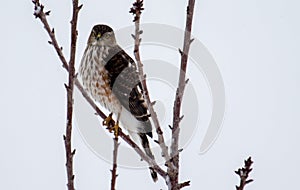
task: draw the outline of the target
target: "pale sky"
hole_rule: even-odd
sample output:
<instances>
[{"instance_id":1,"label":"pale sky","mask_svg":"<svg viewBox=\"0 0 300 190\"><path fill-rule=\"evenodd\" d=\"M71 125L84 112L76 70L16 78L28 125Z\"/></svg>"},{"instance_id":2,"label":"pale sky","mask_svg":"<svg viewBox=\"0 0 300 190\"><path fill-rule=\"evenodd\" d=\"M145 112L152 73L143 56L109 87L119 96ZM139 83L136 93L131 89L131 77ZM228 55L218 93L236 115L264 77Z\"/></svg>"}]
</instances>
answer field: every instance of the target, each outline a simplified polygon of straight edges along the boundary
<instances>
[{"instance_id":1,"label":"pale sky","mask_svg":"<svg viewBox=\"0 0 300 190\"><path fill-rule=\"evenodd\" d=\"M207 1L196 1L193 29L192 33L207 49L218 67L223 79L226 97L226 111L221 131L212 147L206 153L199 155L199 149L210 117L209 87L205 87L205 78L198 83L204 87L197 91L199 104L200 123L182 154L180 167L180 181L191 180L191 186L185 189L234 189L239 180L233 171L243 165L243 160L251 155L254 161L251 177L255 180L246 189L270 189L274 190L295 189L299 178L300 162L300 127L299 117L300 111L300 92L299 88L300 76L300 59L298 46L300 43L299 2L295 0ZM1 25L1 60L2 72L0 76L0 83L2 90L0 101L0 182L0 189L12 190L27 189L66 189L65 160L63 138L66 120L66 95L63 83L67 83L67 76L52 46L47 43L49 39L39 20L33 18L33 5L30 0L22 0L17 3L13 1L3 1L0 15ZM118 30L132 25L132 16L128 12L132 2L122 0L112 1L91 0L81 1L84 5L79 15L76 65L77 69L93 24L105 23ZM74 161L75 179L75 189L109 189L111 164L100 158L83 137L78 127L74 125L73 146L77 150ZM164 24L183 29L185 21L185 12L187 1L159 0L145 1L145 10L142 15L142 23ZM51 10L50 23L55 29L58 40L68 60L70 39L71 1L44 0L45 10ZM152 182L148 170L118 167L117 189L168 189L161 177L157 183ZM179 53L166 54L167 50L159 52L152 47L144 47L141 53L143 58L161 60L179 64ZM156 89L152 88L154 98L163 102L164 98L171 101L175 96L163 97ZM102 141L110 152L111 142ZM171 111L166 110L166 118L171 117ZM193 115L186 110L185 115ZM172 57L163 58L167 55Z\"/></svg>"}]
</instances>

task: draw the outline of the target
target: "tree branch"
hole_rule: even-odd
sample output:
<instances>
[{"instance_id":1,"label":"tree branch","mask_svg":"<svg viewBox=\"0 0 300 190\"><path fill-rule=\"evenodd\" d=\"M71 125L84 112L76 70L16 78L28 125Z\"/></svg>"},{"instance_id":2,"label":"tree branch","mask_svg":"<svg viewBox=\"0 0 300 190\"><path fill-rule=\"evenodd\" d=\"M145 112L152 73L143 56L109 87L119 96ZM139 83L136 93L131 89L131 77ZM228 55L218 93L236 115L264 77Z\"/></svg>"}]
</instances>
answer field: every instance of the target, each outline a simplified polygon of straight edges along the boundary
<instances>
[{"instance_id":1,"label":"tree branch","mask_svg":"<svg viewBox=\"0 0 300 190\"><path fill-rule=\"evenodd\" d=\"M153 107L153 103L151 102L147 85L146 81L146 77L143 70L143 65L141 61L139 48L141 40L140 35L142 34L142 30L140 30L140 17L143 9L143 0L137 0L133 3L133 7L130 9L130 13L134 14L134 18L133 22L135 22L135 35L133 35L134 41L135 39L134 51L134 55L137 63L139 75L139 79L140 79L143 91L143 94L147 103L149 112L153 121L158 137L158 144L159 144L162 151L162 156L165 158L167 167L168 166L170 166L170 156L168 152L168 148L165 143L163 132L161 129L157 115Z\"/></svg>"},{"instance_id":2,"label":"tree branch","mask_svg":"<svg viewBox=\"0 0 300 190\"><path fill-rule=\"evenodd\" d=\"M173 167L172 168L168 167L168 174L171 180L171 189L174 190L178 189L178 184L179 162L179 150L178 152L179 133L180 131L179 124L181 120L181 114L180 116L181 110L182 98L183 96L186 83L186 72L188 57L191 41L191 33L193 17L195 0L189 0L188 2L186 18L185 34L184 37L183 51L180 50L181 54L181 64L179 77L178 86L176 93L173 110L173 121L172 134L171 155Z\"/></svg>"},{"instance_id":3,"label":"tree branch","mask_svg":"<svg viewBox=\"0 0 300 190\"><path fill-rule=\"evenodd\" d=\"M35 6L34 9L34 13L35 17L40 19L42 22L51 39L49 43L53 45L57 51L58 55L63 63L63 67L69 71L68 84L69 85L65 84L66 89L67 93L67 113L66 134L64 135L64 139L66 154L66 166L68 183L67 184L69 190L75 190L74 185L73 162L73 157L75 154L75 148L73 151L72 148L71 142L72 136L72 131L73 109L73 96L74 86L75 70L74 66L75 62L76 47L77 35L77 25L78 15L79 11L82 6L78 7L78 0L73 0L73 12L71 24L71 43L70 60L68 65L62 53L61 48L59 47L55 37L54 29L50 29L50 27L45 16L49 16L50 11L44 12L44 7L38 0L34 0L33 2Z\"/></svg>"},{"instance_id":4,"label":"tree branch","mask_svg":"<svg viewBox=\"0 0 300 190\"><path fill-rule=\"evenodd\" d=\"M69 74L69 79L68 85L65 85L67 92L67 119L66 134L64 137L65 146L66 154L66 164L68 183L67 185L69 190L74 190L74 184L73 163L73 157L75 153L75 148L72 152L71 140L72 136L72 132L73 108L73 94L74 88L75 66L74 68L75 62L76 46L77 38L77 27L78 13L80 9L78 6L78 0L73 0L73 14L71 24L71 42L70 59L68 68Z\"/></svg>"},{"instance_id":5,"label":"tree branch","mask_svg":"<svg viewBox=\"0 0 300 190\"><path fill-rule=\"evenodd\" d=\"M46 16L47 16L43 10L44 6L40 4L38 0L34 1L33 1L35 8L34 13L35 17L40 19L49 36L51 40L51 43L54 47L59 58L63 64L63 68L69 71L69 66L56 39L54 32L54 30L51 30L48 22ZM120 129L118 135L130 146L134 149L139 156L150 165L151 165L156 172L164 178L166 178L166 172L158 166L156 162L146 155L139 147L129 136L124 134ZM76 77L75 80L75 85L82 94L83 96L86 100L101 118L104 119L108 117L98 108L98 107L95 103L90 97L88 93L84 90L83 86L80 83ZM114 126L114 120L112 123Z\"/></svg>"},{"instance_id":6,"label":"tree branch","mask_svg":"<svg viewBox=\"0 0 300 190\"><path fill-rule=\"evenodd\" d=\"M185 188L183 187L190 186L190 181L188 181L178 184L178 189Z\"/></svg>"},{"instance_id":7,"label":"tree branch","mask_svg":"<svg viewBox=\"0 0 300 190\"><path fill-rule=\"evenodd\" d=\"M117 170L117 164L118 148L119 146L118 139L116 136L113 140L114 142L113 157L113 167L111 171L112 172L111 183L111 190L115 190L116 178L118 177Z\"/></svg>"},{"instance_id":8,"label":"tree branch","mask_svg":"<svg viewBox=\"0 0 300 190\"><path fill-rule=\"evenodd\" d=\"M240 168L236 171L235 172L240 178L240 185L238 186L236 186L236 190L244 190L244 188L245 186L253 181L253 179L248 179L248 177L250 173L252 170L251 165L253 164L253 160L252 162L251 157L248 158L248 159L244 161L244 167Z\"/></svg>"}]
</instances>

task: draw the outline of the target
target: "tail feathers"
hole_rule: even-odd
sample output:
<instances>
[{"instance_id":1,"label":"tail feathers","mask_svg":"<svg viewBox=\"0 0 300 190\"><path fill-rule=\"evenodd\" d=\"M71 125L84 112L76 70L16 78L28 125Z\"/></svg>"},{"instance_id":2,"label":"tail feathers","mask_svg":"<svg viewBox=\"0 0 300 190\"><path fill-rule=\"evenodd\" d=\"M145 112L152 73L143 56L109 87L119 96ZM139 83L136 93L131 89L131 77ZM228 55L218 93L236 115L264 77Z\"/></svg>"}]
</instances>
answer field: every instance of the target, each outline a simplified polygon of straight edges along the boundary
<instances>
[{"instance_id":1,"label":"tail feathers","mask_svg":"<svg viewBox=\"0 0 300 190\"><path fill-rule=\"evenodd\" d=\"M151 150L149 146L149 142L147 137L145 133L139 133L139 135L141 139L142 145L144 149L146 154L151 158L154 159L154 157ZM158 180L157 175L157 174L152 167L149 167L151 175L152 178L155 183Z\"/></svg>"}]
</instances>

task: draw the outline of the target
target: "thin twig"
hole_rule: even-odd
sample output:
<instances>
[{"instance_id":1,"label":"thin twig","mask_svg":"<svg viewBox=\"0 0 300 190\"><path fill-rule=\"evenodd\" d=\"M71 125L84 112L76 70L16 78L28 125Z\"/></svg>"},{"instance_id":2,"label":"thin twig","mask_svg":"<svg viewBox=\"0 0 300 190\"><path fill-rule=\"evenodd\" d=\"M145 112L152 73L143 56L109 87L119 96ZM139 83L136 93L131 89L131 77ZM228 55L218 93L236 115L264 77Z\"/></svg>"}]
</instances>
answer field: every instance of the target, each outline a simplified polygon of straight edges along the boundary
<instances>
[{"instance_id":1,"label":"thin twig","mask_svg":"<svg viewBox=\"0 0 300 190\"><path fill-rule=\"evenodd\" d=\"M51 39L51 43L50 43L55 49L63 65L62 65L68 72L69 67L67 62L62 52L62 50L60 46L59 46L57 41L55 35L54 29L51 29L47 20L46 16L49 16L47 15L46 15L43 9L44 9L44 6L41 4L40 4L39 0L34 0L31 2L33 2L35 6L34 9L34 15L35 17L40 19L43 24L45 29L49 35L50 39Z\"/></svg>"},{"instance_id":2,"label":"thin twig","mask_svg":"<svg viewBox=\"0 0 300 190\"><path fill-rule=\"evenodd\" d=\"M141 33L140 26L140 17L143 9L143 0L135 0L137 1L133 3L133 7L130 10L130 14L131 12L134 16L135 28L135 35L133 35L135 41L134 50L134 55L137 62L138 70L139 74L139 78L141 82L143 90L143 94L145 98L146 102L148 106L149 112L153 121L158 137L158 144L159 144L162 151L162 155L165 159L166 161L166 165L170 165L170 156L168 152L168 148L165 143L163 132L161 129L157 115L153 107L153 105L150 99L149 93L146 81L146 77L143 70L143 65L141 61L139 48L141 40L140 36L142 32Z\"/></svg>"},{"instance_id":3,"label":"thin twig","mask_svg":"<svg viewBox=\"0 0 300 190\"><path fill-rule=\"evenodd\" d=\"M190 181L188 181L178 184L178 189L180 189L187 186L190 186Z\"/></svg>"},{"instance_id":4,"label":"thin twig","mask_svg":"<svg viewBox=\"0 0 300 190\"><path fill-rule=\"evenodd\" d=\"M240 182L239 186L236 186L236 190L243 190L245 186L253 181L253 179L248 179L249 174L252 170L251 165L253 164L253 160L252 162L251 157L248 158L248 159L244 161L244 167L240 168L236 171L235 172L240 178Z\"/></svg>"},{"instance_id":5,"label":"thin twig","mask_svg":"<svg viewBox=\"0 0 300 190\"><path fill-rule=\"evenodd\" d=\"M117 164L118 148L119 146L118 139L116 136L113 140L114 142L113 157L113 167L111 171L112 172L111 183L111 190L115 190L116 180L117 176L118 178L117 169Z\"/></svg>"},{"instance_id":6,"label":"thin twig","mask_svg":"<svg viewBox=\"0 0 300 190\"><path fill-rule=\"evenodd\" d=\"M50 28L49 24L47 20L46 15L43 10L43 6L37 1L33 1L36 7L40 7L39 11L38 12L36 8L35 9L34 15L41 20L51 40L51 43L54 47L59 58L63 64L63 68L67 70L68 71L69 66L57 41L54 33ZM164 178L166 178L167 174L166 173L162 168L158 166L156 162L147 156L131 138L127 135L122 132L122 130L119 130L119 137L120 137L130 146L134 149L139 156L150 165L151 165L156 172ZM107 117L98 107L94 101L90 98L89 94L85 91L83 87L80 83L76 77L75 80L75 85L82 94L85 99L102 119L106 119ZM114 124L114 121L110 123Z\"/></svg>"},{"instance_id":7,"label":"thin twig","mask_svg":"<svg viewBox=\"0 0 300 190\"><path fill-rule=\"evenodd\" d=\"M177 190L179 186L178 185L179 162L179 153L178 149L179 135L180 130L179 126L181 115L181 110L182 98L183 96L186 83L186 72L188 57L191 41L191 33L193 17L195 0L189 0L187 8L185 32L184 38L183 51L180 50L181 54L181 64L179 77L178 86L176 93L173 110L173 119L172 136L171 153L172 163L174 167L172 168L168 168L168 174L171 180L171 189L173 190Z\"/></svg>"}]
</instances>

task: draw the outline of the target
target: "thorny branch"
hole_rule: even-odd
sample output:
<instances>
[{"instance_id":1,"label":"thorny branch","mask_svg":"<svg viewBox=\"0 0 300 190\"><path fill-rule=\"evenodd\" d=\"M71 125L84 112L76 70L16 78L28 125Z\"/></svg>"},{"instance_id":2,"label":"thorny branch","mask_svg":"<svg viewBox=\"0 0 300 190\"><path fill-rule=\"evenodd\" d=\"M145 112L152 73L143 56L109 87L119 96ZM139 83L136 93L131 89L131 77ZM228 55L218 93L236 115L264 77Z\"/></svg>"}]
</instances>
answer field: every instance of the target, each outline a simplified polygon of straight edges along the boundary
<instances>
[{"instance_id":1,"label":"thorny branch","mask_svg":"<svg viewBox=\"0 0 300 190\"><path fill-rule=\"evenodd\" d=\"M72 130L73 108L73 96L74 86L75 70L74 66L75 62L76 47L77 35L77 27L78 13L82 6L78 6L78 0L73 0L73 13L71 23L71 47L69 64L67 64L66 59L63 58L62 60L64 67L69 71L68 84L64 84L67 92L67 116L66 133L63 137L65 145L66 155L66 163L67 177L68 181L67 186L69 190L75 190L74 185L73 162L73 158L75 154L75 148L73 151L71 143L72 135ZM44 24L45 28L49 34L52 41L48 42L53 44L55 48L60 49L55 38L54 30L50 28L46 21L46 16L50 15L50 11L44 12L44 6L40 4L38 0L32 2L35 4L34 10L35 9L34 15L41 20ZM59 56L62 57L62 53L60 50Z\"/></svg>"},{"instance_id":2,"label":"thorny branch","mask_svg":"<svg viewBox=\"0 0 300 190\"><path fill-rule=\"evenodd\" d=\"M180 50L181 56L181 64L179 77L178 86L176 93L173 110L173 119L172 136L171 153L172 163L174 167L172 168L168 167L168 174L171 180L171 190L175 190L179 189L178 183L179 165L179 150L178 146L179 140L179 133L180 131L179 124L183 117L181 114L181 109L182 99L184 92L185 86L187 82L186 77L186 71L189 51L191 42L192 42L191 35L193 17L195 0L189 0L188 3L186 16L186 20L185 33L184 38L183 51Z\"/></svg>"},{"instance_id":3,"label":"thorny branch","mask_svg":"<svg viewBox=\"0 0 300 190\"><path fill-rule=\"evenodd\" d=\"M236 186L236 190L243 190L245 186L253 181L253 179L248 179L248 177L250 173L252 170L251 165L253 164L253 160L252 162L251 157L248 158L248 159L244 161L244 167L240 168L236 171L235 172L240 178L240 182L239 186Z\"/></svg>"},{"instance_id":4,"label":"thorny branch","mask_svg":"<svg viewBox=\"0 0 300 190\"><path fill-rule=\"evenodd\" d=\"M59 46L55 36L54 29L51 29L47 20L46 16L48 16L50 12L44 12L44 6L40 4L38 0L33 1L35 8L34 13L35 17L40 19L51 40L51 41L48 42L54 47L59 58L63 64L63 68L69 71L69 66L66 60L62 51L62 48ZM146 155L134 141L127 135L123 133L121 129L120 129L118 134L126 143L134 149L141 158L145 161L160 175L165 179L167 175L165 171L158 166L156 162ZM77 78L75 76L75 85L82 94L83 96L86 100L101 118L103 119L107 118L107 117L98 107L95 102L91 99L89 95L84 89ZM111 124L114 125L114 121L112 121ZM80 5L79 8L81 7Z\"/></svg>"},{"instance_id":5,"label":"thorny branch","mask_svg":"<svg viewBox=\"0 0 300 190\"><path fill-rule=\"evenodd\" d=\"M111 170L112 174L111 181L111 190L115 190L116 178L118 177L117 170L117 164L118 148L119 146L118 139L116 136L113 140L114 142L113 157L113 169Z\"/></svg>"},{"instance_id":6,"label":"thorny branch","mask_svg":"<svg viewBox=\"0 0 300 190\"><path fill-rule=\"evenodd\" d=\"M155 102L151 102L147 85L146 81L146 77L143 70L143 65L141 61L139 48L141 40L140 35L142 34L142 30L140 30L140 17L143 9L143 0L135 0L137 1L133 3L133 7L131 8L129 12L133 14L134 18L133 22L135 22L135 33L136 34L132 35L135 41L134 48L134 55L137 62L139 75L139 78L141 82L144 96L152 119L158 136L158 144L159 144L162 151L162 155L165 159L166 161L166 165L170 166L170 156L168 152L168 148L165 143L163 132L161 129L157 115L153 107L153 106Z\"/></svg>"}]
</instances>

